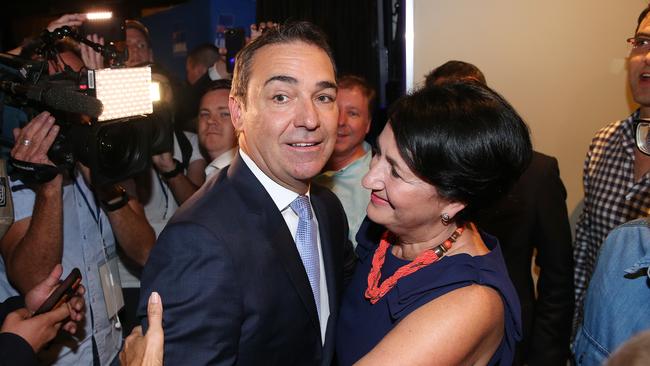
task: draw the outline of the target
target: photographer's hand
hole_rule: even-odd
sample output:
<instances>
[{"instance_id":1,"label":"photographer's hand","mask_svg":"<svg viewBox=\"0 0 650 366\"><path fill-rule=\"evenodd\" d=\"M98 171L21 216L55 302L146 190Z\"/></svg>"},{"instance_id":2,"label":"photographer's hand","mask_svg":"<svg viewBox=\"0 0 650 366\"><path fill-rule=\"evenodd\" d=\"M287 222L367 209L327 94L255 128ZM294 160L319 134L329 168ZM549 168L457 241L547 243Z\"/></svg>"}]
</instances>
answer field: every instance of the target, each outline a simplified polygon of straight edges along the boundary
<instances>
[{"instance_id":1,"label":"photographer's hand","mask_svg":"<svg viewBox=\"0 0 650 366\"><path fill-rule=\"evenodd\" d=\"M204 171L205 167L205 163L203 159L196 160L189 164L187 172L183 168L180 162L174 160L171 153L167 152L152 157L153 163L161 177L164 180L171 191L178 205L180 205L199 189L205 180L205 176Z\"/></svg>"},{"instance_id":2,"label":"photographer's hand","mask_svg":"<svg viewBox=\"0 0 650 366\"><path fill-rule=\"evenodd\" d=\"M72 14L66 14L55 20L49 23L46 29L51 32L58 28L65 26L73 27L77 27L83 24L83 22L87 19L85 14L81 13L76 13Z\"/></svg>"},{"instance_id":3,"label":"photographer's hand","mask_svg":"<svg viewBox=\"0 0 650 366\"><path fill-rule=\"evenodd\" d=\"M250 27L250 37L246 39L247 43L249 43L253 41L261 35L266 29L277 28L279 24L271 21L267 21L265 22L260 22L258 26L258 24L251 24Z\"/></svg>"},{"instance_id":4,"label":"photographer's hand","mask_svg":"<svg viewBox=\"0 0 650 366\"><path fill-rule=\"evenodd\" d=\"M33 119L23 128L15 128L13 131L15 144L11 151L11 155L14 159L32 163L54 165L47 156L47 153L54 141L59 131L59 126L53 123L56 121L52 115L46 111L39 114Z\"/></svg>"},{"instance_id":5,"label":"photographer's hand","mask_svg":"<svg viewBox=\"0 0 650 366\"><path fill-rule=\"evenodd\" d=\"M82 59L87 69L96 70L104 68L104 59L102 55L94 50L90 47L80 42L80 50ZM87 35L86 39L97 44L104 45L104 39L97 34Z\"/></svg>"},{"instance_id":6,"label":"photographer's hand","mask_svg":"<svg viewBox=\"0 0 650 366\"><path fill-rule=\"evenodd\" d=\"M55 178L32 188L36 193L33 210L31 216L15 221L0 241L0 251L4 260L7 276L22 295L26 293L49 276L55 266L62 261L63 246L62 191L62 174L57 174ZM16 143L11 152L11 156L15 159L34 163L54 165L46 155L57 135L60 128L54 124L54 119L48 112L43 112L30 121L24 128L13 130Z\"/></svg>"},{"instance_id":7,"label":"photographer's hand","mask_svg":"<svg viewBox=\"0 0 650 366\"><path fill-rule=\"evenodd\" d=\"M173 159L172 153L168 152L164 152L164 153L152 156L152 161L157 170L162 173L171 171L176 168L176 163Z\"/></svg>"}]
</instances>

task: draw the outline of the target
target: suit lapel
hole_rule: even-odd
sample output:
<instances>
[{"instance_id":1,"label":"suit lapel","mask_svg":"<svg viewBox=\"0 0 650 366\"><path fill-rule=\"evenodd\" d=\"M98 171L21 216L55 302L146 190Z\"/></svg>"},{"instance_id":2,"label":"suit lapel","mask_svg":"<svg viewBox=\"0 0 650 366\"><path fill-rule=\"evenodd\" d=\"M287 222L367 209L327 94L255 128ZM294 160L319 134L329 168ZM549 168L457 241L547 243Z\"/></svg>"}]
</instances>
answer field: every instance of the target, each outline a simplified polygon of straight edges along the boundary
<instances>
[{"instance_id":1,"label":"suit lapel","mask_svg":"<svg viewBox=\"0 0 650 366\"><path fill-rule=\"evenodd\" d=\"M272 247L295 289L301 299L314 326L320 335L320 325L313 295L307 274L292 236L279 210L265 189L246 165L238 154L228 170L228 174L233 180L233 184L244 202L248 207L249 212L256 214L259 219L258 233L252 234L260 238L260 245L268 245Z\"/></svg>"}]
</instances>

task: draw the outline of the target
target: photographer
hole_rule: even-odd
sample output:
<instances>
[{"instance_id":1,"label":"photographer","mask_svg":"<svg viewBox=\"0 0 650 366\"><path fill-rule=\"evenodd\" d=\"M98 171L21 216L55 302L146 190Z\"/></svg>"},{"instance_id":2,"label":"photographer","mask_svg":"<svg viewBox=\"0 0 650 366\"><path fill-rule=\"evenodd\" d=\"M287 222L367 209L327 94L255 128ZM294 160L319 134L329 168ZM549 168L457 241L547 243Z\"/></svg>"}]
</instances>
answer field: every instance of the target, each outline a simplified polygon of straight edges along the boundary
<instances>
[{"instance_id":1,"label":"photographer","mask_svg":"<svg viewBox=\"0 0 650 366\"><path fill-rule=\"evenodd\" d=\"M15 221L0 242L0 251L4 260L5 277L0 278L0 297L8 297L20 293L24 294L45 278L58 263L62 263L67 273L75 266L81 270L85 289L86 313L90 314L90 318L75 338L60 334L46 351L38 355L42 361L59 365L108 364L116 357L122 341L119 318L115 315L123 303L117 270L116 255L116 242L126 255L140 265L144 264L155 240L154 232L146 220L142 206L133 198L133 186L128 192L119 186L93 187L89 178L89 170L78 162L74 171L57 174L51 181L27 187L22 181L12 181ZM60 129L49 112L43 112L33 119L24 128L13 130L16 143L11 153L12 158L29 163L54 165L46 156Z\"/></svg>"}]
</instances>

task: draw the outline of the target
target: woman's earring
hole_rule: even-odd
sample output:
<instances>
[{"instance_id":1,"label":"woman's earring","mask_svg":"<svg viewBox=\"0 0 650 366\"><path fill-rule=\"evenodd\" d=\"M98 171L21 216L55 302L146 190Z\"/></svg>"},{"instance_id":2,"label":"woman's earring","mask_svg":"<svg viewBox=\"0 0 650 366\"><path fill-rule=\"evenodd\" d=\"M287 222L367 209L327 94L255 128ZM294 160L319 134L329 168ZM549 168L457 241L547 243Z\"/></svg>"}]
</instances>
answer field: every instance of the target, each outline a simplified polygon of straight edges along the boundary
<instances>
[{"instance_id":1,"label":"woman's earring","mask_svg":"<svg viewBox=\"0 0 650 366\"><path fill-rule=\"evenodd\" d=\"M441 220L442 224L446 226L450 224L451 220L450 216L446 213L443 213L441 216Z\"/></svg>"}]
</instances>

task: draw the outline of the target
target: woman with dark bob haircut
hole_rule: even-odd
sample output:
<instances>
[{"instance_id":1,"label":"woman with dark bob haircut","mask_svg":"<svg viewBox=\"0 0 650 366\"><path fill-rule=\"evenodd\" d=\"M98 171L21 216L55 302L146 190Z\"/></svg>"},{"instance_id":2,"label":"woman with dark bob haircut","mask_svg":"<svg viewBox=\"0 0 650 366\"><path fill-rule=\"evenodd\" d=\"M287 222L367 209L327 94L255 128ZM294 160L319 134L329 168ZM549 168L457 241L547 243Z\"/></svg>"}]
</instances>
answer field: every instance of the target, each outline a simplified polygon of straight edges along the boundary
<instances>
[{"instance_id":1,"label":"woman with dark bob haircut","mask_svg":"<svg viewBox=\"0 0 650 366\"><path fill-rule=\"evenodd\" d=\"M337 352L340 365L462 365L511 364L516 340L520 339L520 305L514 288L509 278L496 238L480 231L472 221L476 212L506 193L529 163L532 149L527 126L507 101L486 86L470 82L460 82L426 88L400 99L389 113L389 121L378 138L378 149L361 184L372 192L366 218L357 235L359 261L353 278L343 298L337 333Z\"/></svg>"}]
</instances>

